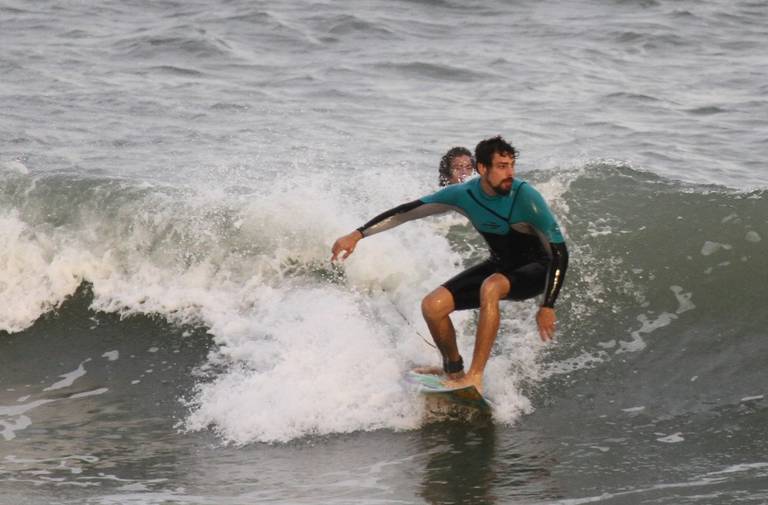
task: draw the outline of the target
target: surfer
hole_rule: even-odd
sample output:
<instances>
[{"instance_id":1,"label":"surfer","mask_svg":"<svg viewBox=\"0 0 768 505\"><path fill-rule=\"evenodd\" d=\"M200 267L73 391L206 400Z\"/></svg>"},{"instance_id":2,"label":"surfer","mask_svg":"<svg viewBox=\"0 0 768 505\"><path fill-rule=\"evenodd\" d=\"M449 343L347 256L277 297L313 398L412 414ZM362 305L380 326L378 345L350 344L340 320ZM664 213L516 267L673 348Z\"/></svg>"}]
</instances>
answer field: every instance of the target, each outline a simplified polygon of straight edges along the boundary
<instances>
[{"instance_id":1,"label":"surfer","mask_svg":"<svg viewBox=\"0 0 768 505\"><path fill-rule=\"evenodd\" d=\"M443 358L443 370L447 375L446 386L459 388L473 385L481 392L484 371L500 324L499 304L500 300L524 300L544 294L536 318L540 336L543 341L550 341L555 334L556 316L554 305L562 286L568 263L568 252L560 228L540 193L525 181L515 178L516 149L499 136L481 141L475 148L475 158L479 177L457 184L450 185L432 194L383 212L352 232L337 239L332 248L332 261L349 257L361 239L397 226L407 221L453 210L465 215L486 241L490 252L489 258L451 278L426 296L422 302L422 312L433 339ZM450 315L454 310L480 309L475 343L471 365L465 375L463 359L459 352Z\"/></svg>"},{"instance_id":2,"label":"surfer","mask_svg":"<svg viewBox=\"0 0 768 505\"><path fill-rule=\"evenodd\" d=\"M475 169L475 163L471 153L466 147L453 147L446 152L441 158L439 166L439 183L440 187L463 182L472 175Z\"/></svg>"}]
</instances>

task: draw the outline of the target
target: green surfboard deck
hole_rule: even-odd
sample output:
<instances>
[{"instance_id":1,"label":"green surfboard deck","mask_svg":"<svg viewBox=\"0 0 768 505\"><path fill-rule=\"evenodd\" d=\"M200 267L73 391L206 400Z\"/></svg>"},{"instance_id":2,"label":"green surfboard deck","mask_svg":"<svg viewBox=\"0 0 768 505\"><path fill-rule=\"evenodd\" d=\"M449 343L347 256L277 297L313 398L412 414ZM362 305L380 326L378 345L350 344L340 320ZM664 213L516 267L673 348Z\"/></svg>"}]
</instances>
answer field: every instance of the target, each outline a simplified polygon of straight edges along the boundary
<instances>
[{"instance_id":1,"label":"green surfboard deck","mask_svg":"<svg viewBox=\"0 0 768 505\"><path fill-rule=\"evenodd\" d=\"M454 403L476 409L487 415L491 415L492 411L492 403L480 393L474 386L470 386L462 388L447 388L442 384L443 376L428 374L421 374L413 371L409 371L406 376L408 381L419 386L419 390L422 394L429 395L439 395Z\"/></svg>"}]
</instances>

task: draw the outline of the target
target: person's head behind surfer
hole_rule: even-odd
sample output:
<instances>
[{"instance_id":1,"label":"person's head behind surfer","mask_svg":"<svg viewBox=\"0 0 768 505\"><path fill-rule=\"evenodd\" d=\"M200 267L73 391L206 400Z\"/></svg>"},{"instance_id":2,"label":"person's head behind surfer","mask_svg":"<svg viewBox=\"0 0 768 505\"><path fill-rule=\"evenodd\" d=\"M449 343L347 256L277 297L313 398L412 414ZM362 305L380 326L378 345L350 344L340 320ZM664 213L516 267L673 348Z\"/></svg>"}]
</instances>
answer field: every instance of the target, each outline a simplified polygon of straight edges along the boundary
<instances>
[{"instance_id":1,"label":"person's head behind surfer","mask_svg":"<svg viewBox=\"0 0 768 505\"><path fill-rule=\"evenodd\" d=\"M462 182L472 175L475 169L475 163L471 153L466 147L453 147L446 152L441 158L439 166L439 186L446 186Z\"/></svg>"}]
</instances>

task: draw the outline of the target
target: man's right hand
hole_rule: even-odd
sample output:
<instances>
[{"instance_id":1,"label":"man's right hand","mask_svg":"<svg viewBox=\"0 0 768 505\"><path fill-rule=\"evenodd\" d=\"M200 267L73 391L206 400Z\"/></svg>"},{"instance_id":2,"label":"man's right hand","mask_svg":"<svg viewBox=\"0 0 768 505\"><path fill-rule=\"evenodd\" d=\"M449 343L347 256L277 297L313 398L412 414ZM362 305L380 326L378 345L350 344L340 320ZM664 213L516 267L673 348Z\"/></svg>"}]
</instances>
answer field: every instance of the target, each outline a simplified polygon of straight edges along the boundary
<instances>
[{"instance_id":1,"label":"man's right hand","mask_svg":"<svg viewBox=\"0 0 768 505\"><path fill-rule=\"evenodd\" d=\"M350 255L351 255L355 248L358 241L364 237L358 229L348 234L337 239L333 245L332 250L332 256L331 261L335 261L339 259L344 260Z\"/></svg>"}]
</instances>

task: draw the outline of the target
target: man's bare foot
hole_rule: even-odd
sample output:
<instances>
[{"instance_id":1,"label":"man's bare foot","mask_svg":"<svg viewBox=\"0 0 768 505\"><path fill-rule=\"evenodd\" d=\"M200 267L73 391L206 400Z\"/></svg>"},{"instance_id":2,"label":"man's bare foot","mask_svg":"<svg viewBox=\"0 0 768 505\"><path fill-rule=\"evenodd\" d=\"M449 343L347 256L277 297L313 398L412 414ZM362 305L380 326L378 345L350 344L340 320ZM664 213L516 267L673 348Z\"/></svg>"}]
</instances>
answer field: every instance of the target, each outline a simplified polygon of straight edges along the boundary
<instances>
[{"instance_id":1,"label":"man's bare foot","mask_svg":"<svg viewBox=\"0 0 768 505\"><path fill-rule=\"evenodd\" d=\"M465 388L463 387L474 386L478 392L482 394L483 388L482 375L465 375L460 378L453 378L449 377L448 379L443 381L443 385L448 388L454 389Z\"/></svg>"},{"instance_id":2,"label":"man's bare foot","mask_svg":"<svg viewBox=\"0 0 768 505\"><path fill-rule=\"evenodd\" d=\"M412 369L412 372L420 374L431 375L442 375L445 373L441 367L429 366L420 366Z\"/></svg>"}]
</instances>

